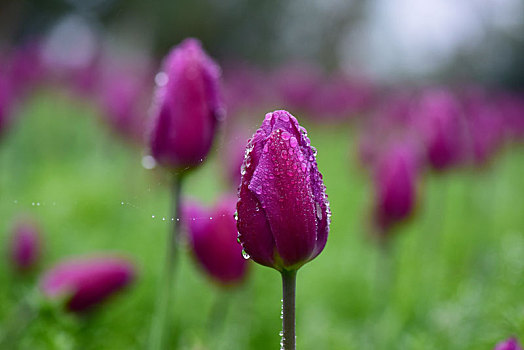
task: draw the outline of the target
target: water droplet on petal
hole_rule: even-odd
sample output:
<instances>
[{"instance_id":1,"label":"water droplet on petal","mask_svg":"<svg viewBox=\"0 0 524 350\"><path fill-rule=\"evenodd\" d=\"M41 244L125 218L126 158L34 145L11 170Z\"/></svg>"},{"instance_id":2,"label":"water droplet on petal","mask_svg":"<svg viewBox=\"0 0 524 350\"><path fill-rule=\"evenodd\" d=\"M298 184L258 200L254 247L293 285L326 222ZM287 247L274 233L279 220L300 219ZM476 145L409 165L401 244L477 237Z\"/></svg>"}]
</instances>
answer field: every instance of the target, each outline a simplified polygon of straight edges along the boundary
<instances>
[{"instance_id":1,"label":"water droplet on petal","mask_svg":"<svg viewBox=\"0 0 524 350\"><path fill-rule=\"evenodd\" d=\"M281 153L281 157L285 159L287 159L288 155L286 150L282 150Z\"/></svg>"},{"instance_id":2,"label":"water droplet on petal","mask_svg":"<svg viewBox=\"0 0 524 350\"><path fill-rule=\"evenodd\" d=\"M250 256L243 248L242 253L243 258L247 260L250 259Z\"/></svg>"},{"instance_id":3,"label":"water droplet on petal","mask_svg":"<svg viewBox=\"0 0 524 350\"><path fill-rule=\"evenodd\" d=\"M321 220L322 218L322 209L319 203L317 201L316 203L316 214L318 219Z\"/></svg>"},{"instance_id":4,"label":"water droplet on petal","mask_svg":"<svg viewBox=\"0 0 524 350\"><path fill-rule=\"evenodd\" d=\"M296 138L295 137L291 137L290 140L290 146L294 148L295 147L297 146L298 142Z\"/></svg>"},{"instance_id":5,"label":"water droplet on petal","mask_svg":"<svg viewBox=\"0 0 524 350\"><path fill-rule=\"evenodd\" d=\"M289 140L291 136L289 132L285 131L282 134L282 139L285 140Z\"/></svg>"}]
</instances>

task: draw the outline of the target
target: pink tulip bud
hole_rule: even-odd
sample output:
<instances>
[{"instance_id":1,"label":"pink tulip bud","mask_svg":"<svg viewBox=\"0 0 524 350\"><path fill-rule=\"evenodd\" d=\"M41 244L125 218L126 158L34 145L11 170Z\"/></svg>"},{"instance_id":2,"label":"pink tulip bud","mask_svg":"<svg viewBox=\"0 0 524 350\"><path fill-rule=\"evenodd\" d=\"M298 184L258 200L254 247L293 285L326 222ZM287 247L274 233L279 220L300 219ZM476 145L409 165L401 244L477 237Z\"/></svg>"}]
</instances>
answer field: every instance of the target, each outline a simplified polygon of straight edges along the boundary
<instances>
[{"instance_id":1,"label":"pink tulip bud","mask_svg":"<svg viewBox=\"0 0 524 350\"><path fill-rule=\"evenodd\" d=\"M188 229L188 237L195 259L213 279L223 285L237 284L245 278L247 270L247 262L242 256L242 248L237 241L237 230L234 215L236 202L236 198L224 198L212 209L206 209L197 204L192 202L187 204L183 210L184 214L184 220Z\"/></svg>"},{"instance_id":2,"label":"pink tulip bud","mask_svg":"<svg viewBox=\"0 0 524 350\"><path fill-rule=\"evenodd\" d=\"M512 337L507 340L500 342L496 345L494 350L522 350L522 348L516 338Z\"/></svg>"},{"instance_id":3,"label":"pink tulip bud","mask_svg":"<svg viewBox=\"0 0 524 350\"><path fill-rule=\"evenodd\" d=\"M237 206L239 239L246 253L257 263L274 268L280 271L297 269L320 254L326 244L331 214L323 180L316 163L316 149L312 147L306 131L289 112L281 110L267 114L261 126L248 143L242 170L242 176Z\"/></svg>"},{"instance_id":4,"label":"pink tulip bud","mask_svg":"<svg viewBox=\"0 0 524 350\"><path fill-rule=\"evenodd\" d=\"M10 253L13 266L20 271L27 271L35 267L41 255L41 240L38 227L33 222L26 220L22 221L19 221L15 226L11 242Z\"/></svg>"},{"instance_id":5,"label":"pink tulip bud","mask_svg":"<svg viewBox=\"0 0 524 350\"><path fill-rule=\"evenodd\" d=\"M187 39L171 51L165 60L163 70L155 77L158 87L150 143L152 155L160 164L175 171L198 166L208 154L214 138L217 121L222 118L223 112L219 97L219 84L220 70L218 66L203 50L199 41L195 39Z\"/></svg>"},{"instance_id":6,"label":"pink tulip bud","mask_svg":"<svg viewBox=\"0 0 524 350\"><path fill-rule=\"evenodd\" d=\"M45 273L41 280L40 286L44 294L51 299L60 298L65 298L66 307L69 311L76 312L84 312L105 300L112 295L130 284L135 279L135 270L132 264L127 260L112 256L97 256L99 257L83 258L70 260L60 263Z\"/></svg>"}]
</instances>

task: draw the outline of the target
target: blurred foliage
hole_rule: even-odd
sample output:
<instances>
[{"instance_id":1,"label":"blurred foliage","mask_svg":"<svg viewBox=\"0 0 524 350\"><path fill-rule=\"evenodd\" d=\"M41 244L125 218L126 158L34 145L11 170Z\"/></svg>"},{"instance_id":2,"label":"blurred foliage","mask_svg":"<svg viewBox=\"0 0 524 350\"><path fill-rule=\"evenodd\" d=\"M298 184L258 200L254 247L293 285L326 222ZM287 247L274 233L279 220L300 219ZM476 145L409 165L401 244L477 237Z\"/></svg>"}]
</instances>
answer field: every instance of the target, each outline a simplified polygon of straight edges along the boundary
<instances>
[{"instance_id":1,"label":"blurred foliage","mask_svg":"<svg viewBox=\"0 0 524 350\"><path fill-rule=\"evenodd\" d=\"M524 337L524 303L521 295L524 284L524 200L524 149L518 146L503 151L490 167L482 171L462 170L440 176L430 175L424 179L422 200L416 217L398 232L387 255L382 253L366 233L371 198L368 178L356 161L357 145L354 129L342 125L307 125L312 143L318 148L318 164L324 176L333 212L332 226L326 249L318 258L300 270L297 288L297 340L299 349L491 349L497 341L512 335ZM13 218L20 212L29 212L41 222L45 239L44 268L68 256L99 251L121 251L134 258L139 269L139 277L136 284L84 318L78 318L44 307L22 332L16 343L20 349L137 349L146 345L159 280L169 222L169 192L165 175L161 170L146 170L141 167L141 149L128 146L108 131L89 104L52 91L44 91L22 106L19 118L0 142L0 238L6 243ZM277 349L281 324L279 317L281 293L280 276L275 271L253 264L247 284L230 294L228 312L221 328L209 334L207 320L214 302L222 297L218 288L210 284L184 252L176 279L170 341L183 349ZM36 277L16 278L10 270L4 250L0 269L0 335L6 331L23 298L38 298ZM220 173L218 155L225 149L218 143L208 162L188 179L186 194L210 202L223 191L232 190L215 174Z\"/></svg>"}]
</instances>

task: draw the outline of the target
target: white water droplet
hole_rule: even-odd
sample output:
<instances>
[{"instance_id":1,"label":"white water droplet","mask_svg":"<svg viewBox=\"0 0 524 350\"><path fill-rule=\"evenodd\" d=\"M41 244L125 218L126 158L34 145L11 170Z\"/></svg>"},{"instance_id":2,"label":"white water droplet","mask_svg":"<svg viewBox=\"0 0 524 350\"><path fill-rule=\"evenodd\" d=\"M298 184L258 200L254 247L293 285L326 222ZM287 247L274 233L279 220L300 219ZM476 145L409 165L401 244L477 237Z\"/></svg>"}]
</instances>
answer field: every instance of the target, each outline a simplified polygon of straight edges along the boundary
<instances>
[{"instance_id":1,"label":"white water droplet","mask_svg":"<svg viewBox=\"0 0 524 350\"><path fill-rule=\"evenodd\" d=\"M150 170L156 167L156 161L153 156L149 155L147 155L142 158L141 163L143 167L144 168Z\"/></svg>"},{"instance_id":2,"label":"white water droplet","mask_svg":"<svg viewBox=\"0 0 524 350\"><path fill-rule=\"evenodd\" d=\"M168 83L169 79L168 75L164 72L158 72L155 77L155 81L156 85L160 87L164 86Z\"/></svg>"}]
</instances>

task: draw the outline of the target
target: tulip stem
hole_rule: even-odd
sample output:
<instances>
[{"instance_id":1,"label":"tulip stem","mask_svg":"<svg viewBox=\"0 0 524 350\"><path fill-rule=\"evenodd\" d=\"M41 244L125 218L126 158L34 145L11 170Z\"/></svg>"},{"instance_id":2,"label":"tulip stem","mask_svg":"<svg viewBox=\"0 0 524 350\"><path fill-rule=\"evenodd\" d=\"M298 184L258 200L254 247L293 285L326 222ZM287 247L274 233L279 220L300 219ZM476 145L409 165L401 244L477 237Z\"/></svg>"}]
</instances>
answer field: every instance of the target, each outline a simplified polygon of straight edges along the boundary
<instances>
[{"instance_id":1,"label":"tulip stem","mask_svg":"<svg viewBox=\"0 0 524 350\"><path fill-rule=\"evenodd\" d=\"M169 324L169 312L171 308L171 297L173 288L176 263L178 256L178 240L180 228L180 215L181 189L183 176L177 173L174 177L172 189L172 211L173 215L172 222L172 231L168 234L166 258L164 269L163 284L159 290L155 314L153 319L149 345L149 349L154 350L160 350L165 348L167 330L171 328Z\"/></svg>"},{"instance_id":2,"label":"tulip stem","mask_svg":"<svg viewBox=\"0 0 524 350\"><path fill-rule=\"evenodd\" d=\"M295 321L295 304L296 282L296 278L297 270L288 271L284 270L281 272L282 278L283 288L282 311L283 326L281 344L281 350L296 350Z\"/></svg>"}]
</instances>

